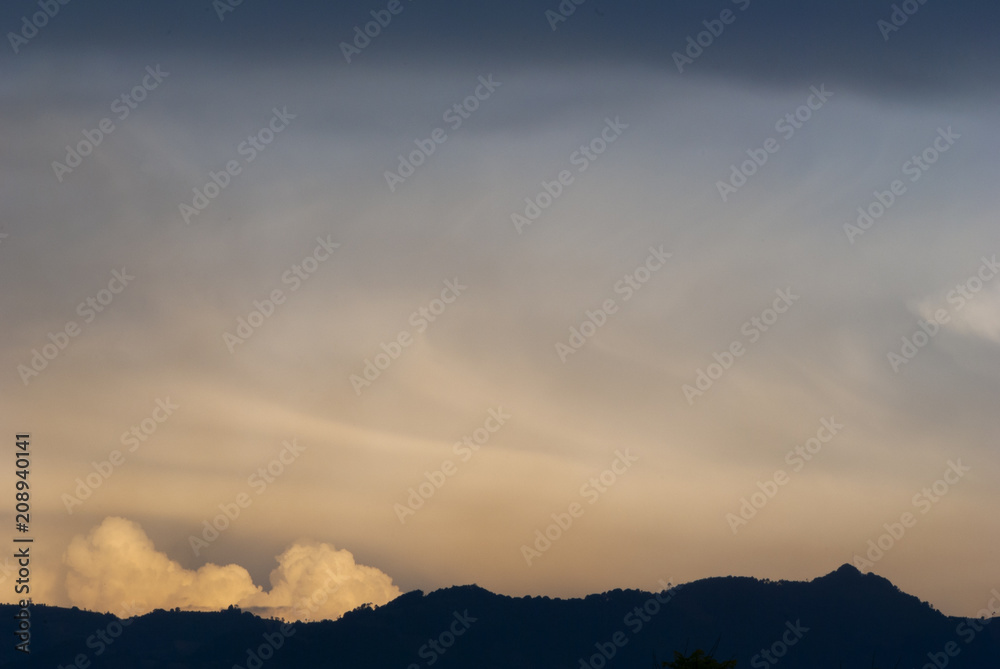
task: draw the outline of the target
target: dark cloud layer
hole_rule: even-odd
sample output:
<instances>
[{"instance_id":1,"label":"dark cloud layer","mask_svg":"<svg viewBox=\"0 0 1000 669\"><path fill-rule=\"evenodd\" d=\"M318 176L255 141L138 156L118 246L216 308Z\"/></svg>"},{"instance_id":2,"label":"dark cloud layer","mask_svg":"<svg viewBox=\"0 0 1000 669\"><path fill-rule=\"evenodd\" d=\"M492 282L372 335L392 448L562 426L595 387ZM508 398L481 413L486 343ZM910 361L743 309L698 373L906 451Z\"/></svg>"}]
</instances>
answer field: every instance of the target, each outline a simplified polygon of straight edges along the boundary
<instances>
[{"instance_id":1,"label":"dark cloud layer","mask_svg":"<svg viewBox=\"0 0 1000 669\"><path fill-rule=\"evenodd\" d=\"M1000 6L975 1L913 0L898 3L855 0L836 3L756 0L656 2L589 0L578 6L571 2L518 0L481 2L400 0L401 10L354 62L374 63L450 63L482 68L546 63L638 61L678 77L673 54L686 48L688 39L705 30L704 21L716 21L724 10L732 12L731 21L686 71L685 76L723 76L779 86L823 80L879 94L916 94L932 97L962 91L976 97L994 95L997 81L997 43L992 28L1000 18ZM218 7L232 0L134 3L122 1L66 4L15 57L8 44L2 57L9 67L32 67L33 60L50 51L89 49L144 52L148 57L169 52L203 52L205 68L219 67L230 59L280 60L300 57L347 66L339 44L352 39L354 27L371 20L370 12L386 10L386 2L321 3L247 0L220 15ZM35 2L6 3L0 13L0 29L19 30L21 17L39 11ZM575 9L563 22L551 19L561 6ZM892 22L894 13L898 31L878 22Z\"/></svg>"}]
</instances>

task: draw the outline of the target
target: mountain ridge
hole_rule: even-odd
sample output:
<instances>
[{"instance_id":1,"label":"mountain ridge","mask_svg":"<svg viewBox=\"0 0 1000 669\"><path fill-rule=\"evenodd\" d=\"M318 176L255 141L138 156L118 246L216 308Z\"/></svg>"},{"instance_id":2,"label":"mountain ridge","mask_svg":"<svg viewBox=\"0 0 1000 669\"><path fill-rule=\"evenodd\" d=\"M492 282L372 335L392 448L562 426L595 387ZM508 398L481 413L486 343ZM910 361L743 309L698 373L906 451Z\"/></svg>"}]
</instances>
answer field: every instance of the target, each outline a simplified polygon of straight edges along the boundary
<instances>
[{"instance_id":1,"label":"mountain ridge","mask_svg":"<svg viewBox=\"0 0 1000 669\"><path fill-rule=\"evenodd\" d=\"M831 669L869 667L915 669L937 661L952 669L996 669L1000 664L1000 625L949 617L877 575L846 565L810 581L772 581L743 576L711 577L653 592L617 589L570 599L495 594L475 584L451 586L430 592L412 590L380 607L362 606L333 621L287 624L233 608L219 612L154 611L122 621L112 615L58 607L34 606L31 666L93 667L197 667L201 668L364 667L442 667L573 669L652 666L653 657L670 660L674 652L713 648L719 659L736 659L738 669L768 669L779 664L784 669ZM0 665L18 661L11 645L0 650ZM14 605L3 605L3 616L12 621Z\"/></svg>"}]
</instances>

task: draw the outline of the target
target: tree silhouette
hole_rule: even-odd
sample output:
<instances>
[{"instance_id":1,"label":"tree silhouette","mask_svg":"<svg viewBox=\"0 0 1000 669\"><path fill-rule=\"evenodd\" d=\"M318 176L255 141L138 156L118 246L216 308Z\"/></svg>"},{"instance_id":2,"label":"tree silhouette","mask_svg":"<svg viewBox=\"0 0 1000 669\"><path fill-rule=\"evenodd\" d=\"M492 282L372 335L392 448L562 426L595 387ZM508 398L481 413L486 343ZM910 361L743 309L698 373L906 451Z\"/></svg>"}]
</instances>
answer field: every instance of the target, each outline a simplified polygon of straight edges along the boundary
<instances>
[{"instance_id":1,"label":"tree silhouette","mask_svg":"<svg viewBox=\"0 0 1000 669\"><path fill-rule=\"evenodd\" d=\"M732 669L736 667L736 660L730 660L721 662L713 657L711 654L707 655L701 649L697 649L689 656L685 657L681 652L674 651L674 660L670 662L663 662L661 667L667 667L671 669Z\"/></svg>"}]
</instances>

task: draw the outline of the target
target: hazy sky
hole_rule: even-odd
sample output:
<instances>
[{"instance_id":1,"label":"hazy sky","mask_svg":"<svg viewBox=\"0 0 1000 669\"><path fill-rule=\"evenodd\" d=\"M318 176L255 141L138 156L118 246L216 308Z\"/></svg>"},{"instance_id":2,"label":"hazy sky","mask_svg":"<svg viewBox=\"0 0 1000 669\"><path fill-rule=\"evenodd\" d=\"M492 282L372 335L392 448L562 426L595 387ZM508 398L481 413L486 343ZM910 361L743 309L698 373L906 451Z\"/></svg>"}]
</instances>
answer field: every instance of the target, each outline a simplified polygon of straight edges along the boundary
<instances>
[{"instance_id":1,"label":"hazy sky","mask_svg":"<svg viewBox=\"0 0 1000 669\"><path fill-rule=\"evenodd\" d=\"M104 610L241 606L302 618L304 600L333 581L335 592L305 617L335 616L366 601L382 604L403 591L472 583L509 595L567 596L731 574L807 580L852 562L953 615L977 615L997 586L1000 543L996 407L1000 394L998 46L993 31L1000 7L974 2L670 2L469 2L279 3L272 0L68 3L49 18L35 1L4 4L0 119L1 424L12 451L16 432L31 432L34 601ZM13 600L10 558L1 575L5 601Z\"/></svg>"}]
</instances>

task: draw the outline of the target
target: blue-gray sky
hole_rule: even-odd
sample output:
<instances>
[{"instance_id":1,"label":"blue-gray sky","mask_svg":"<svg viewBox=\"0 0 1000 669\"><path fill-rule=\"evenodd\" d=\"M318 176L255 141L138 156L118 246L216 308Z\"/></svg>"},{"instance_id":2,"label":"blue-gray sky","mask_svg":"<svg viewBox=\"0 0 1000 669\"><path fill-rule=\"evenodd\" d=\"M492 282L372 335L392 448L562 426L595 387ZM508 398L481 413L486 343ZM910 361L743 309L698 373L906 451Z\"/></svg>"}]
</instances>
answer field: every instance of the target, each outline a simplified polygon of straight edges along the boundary
<instances>
[{"instance_id":1,"label":"blue-gray sky","mask_svg":"<svg viewBox=\"0 0 1000 669\"><path fill-rule=\"evenodd\" d=\"M471 582L508 594L575 595L725 574L807 579L854 561L952 614L975 615L996 586L999 541L995 409L1000 384L1000 282L995 277L998 149L996 7L974 3L584 2L561 21L558 2L244 3L224 12L211 2L66 4L42 20L38 3L10 2L2 10L0 254L4 430L33 432L38 601L115 610L133 582L164 583L138 593L141 606L217 607L234 603L290 615L330 569L345 584L322 616L407 591ZM205 525L227 509L240 511L215 538Z\"/></svg>"}]
</instances>

